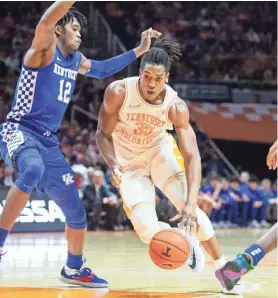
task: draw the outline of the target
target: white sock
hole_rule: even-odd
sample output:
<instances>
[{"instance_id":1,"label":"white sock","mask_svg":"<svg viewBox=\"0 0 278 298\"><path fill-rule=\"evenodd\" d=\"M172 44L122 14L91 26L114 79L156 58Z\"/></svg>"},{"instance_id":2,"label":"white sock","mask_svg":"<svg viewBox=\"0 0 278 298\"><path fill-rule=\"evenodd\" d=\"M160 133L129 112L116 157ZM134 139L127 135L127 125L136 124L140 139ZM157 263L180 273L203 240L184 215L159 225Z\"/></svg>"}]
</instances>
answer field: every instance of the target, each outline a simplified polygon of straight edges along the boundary
<instances>
[{"instance_id":1,"label":"white sock","mask_svg":"<svg viewBox=\"0 0 278 298\"><path fill-rule=\"evenodd\" d=\"M223 255L220 259L214 260L213 259L213 264L216 269L217 270L223 266L224 264L225 266L226 260L224 256Z\"/></svg>"}]
</instances>

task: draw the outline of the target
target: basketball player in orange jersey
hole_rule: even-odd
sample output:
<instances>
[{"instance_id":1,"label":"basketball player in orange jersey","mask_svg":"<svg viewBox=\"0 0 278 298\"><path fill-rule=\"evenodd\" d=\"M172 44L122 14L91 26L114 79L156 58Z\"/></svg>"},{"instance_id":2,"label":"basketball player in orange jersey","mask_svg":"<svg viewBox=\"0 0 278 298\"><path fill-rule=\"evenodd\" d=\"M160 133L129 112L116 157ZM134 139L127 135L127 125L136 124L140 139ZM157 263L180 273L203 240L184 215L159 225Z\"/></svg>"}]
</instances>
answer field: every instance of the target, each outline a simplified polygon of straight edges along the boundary
<instances>
[{"instance_id":1,"label":"basketball player in orange jersey","mask_svg":"<svg viewBox=\"0 0 278 298\"><path fill-rule=\"evenodd\" d=\"M265 255L277 248L277 238L278 228L277 223L255 243L251 245L242 253L238 253L235 259L227 262L224 266L215 272L216 277L220 282L227 290L232 290L239 279L244 275L255 268ZM271 171L271 169L276 170L278 165L278 161L277 157L278 153L278 139L272 146L269 150L266 162L267 165Z\"/></svg>"},{"instance_id":2,"label":"basketball player in orange jersey","mask_svg":"<svg viewBox=\"0 0 278 298\"><path fill-rule=\"evenodd\" d=\"M184 101L178 97L176 92L167 85L171 63L181 55L179 44L170 42L165 39L158 39L153 46L142 58L139 77L133 77L111 83L105 91L104 100L99 113L99 123L96 138L98 147L103 157L109 166L113 185L120 188L124 204L125 210L141 240L148 244L156 233L161 230L170 228L169 224L158 221L155 206L155 190L154 185L161 189L179 211L183 210L183 219L188 233L195 231L198 238L212 258L216 268L220 268L225 262L210 221L203 211L197 207L197 199L201 181L201 161L195 134L189 122L189 111ZM197 272L203 269L205 261L204 255L195 236L192 233L189 237L191 251L188 263L192 270ZM173 129L173 125L178 135L180 152L173 138L165 131Z\"/></svg>"}]
</instances>

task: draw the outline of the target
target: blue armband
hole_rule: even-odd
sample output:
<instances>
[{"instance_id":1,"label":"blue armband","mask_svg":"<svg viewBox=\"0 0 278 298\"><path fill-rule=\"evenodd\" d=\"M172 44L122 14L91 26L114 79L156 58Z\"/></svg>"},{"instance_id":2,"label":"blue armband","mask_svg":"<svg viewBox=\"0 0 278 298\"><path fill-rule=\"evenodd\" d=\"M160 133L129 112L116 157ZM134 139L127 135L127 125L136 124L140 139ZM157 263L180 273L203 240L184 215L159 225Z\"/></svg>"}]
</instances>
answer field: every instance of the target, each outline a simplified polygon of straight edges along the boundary
<instances>
[{"instance_id":1,"label":"blue armband","mask_svg":"<svg viewBox=\"0 0 278 298\"><path fill-rule=\"evenodd\" d=\"M108 77L118 72L124 68L132 62L137 58L134 51L132 50L131 50L123 54L106 60L101 61L91 60L91 69L84 75L86 76L100 79Z\"/></svg>"}]
</instances>

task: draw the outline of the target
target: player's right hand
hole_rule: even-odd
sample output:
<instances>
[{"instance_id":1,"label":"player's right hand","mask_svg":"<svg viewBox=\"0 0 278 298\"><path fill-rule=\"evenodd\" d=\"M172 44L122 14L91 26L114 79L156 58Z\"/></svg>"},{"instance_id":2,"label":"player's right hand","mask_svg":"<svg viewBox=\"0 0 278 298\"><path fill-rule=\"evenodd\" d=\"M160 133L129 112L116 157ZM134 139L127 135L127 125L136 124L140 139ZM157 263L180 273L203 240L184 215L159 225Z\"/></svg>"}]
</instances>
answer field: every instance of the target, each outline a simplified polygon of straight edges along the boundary
<instances>
[{"instance_id":1,"label":"player's right hand","mask_svg":"<svg viewBox=\"0 0 278 298\"><path fill-rule=\"evenodd\" d=\"M120 166L112 166L114 167L110 168L110 174L111 182L114 187L119 188L120 186L123 174L123 171L122 171Z\"/></svg>"},{"instance_id":2,"label":"player's right hand","mask_svg":"<svg viewBox=\"0 0 278 298\"><path fill-rule=\"evenodd\" d=\"M267 162L266 160L267 165L271 171L271 169L275 170L277 168L278 164L278 156L277 158L278 150L278 141L276 141L269 150L269 152L267 156Z\"/></svg>"}]
</instances>

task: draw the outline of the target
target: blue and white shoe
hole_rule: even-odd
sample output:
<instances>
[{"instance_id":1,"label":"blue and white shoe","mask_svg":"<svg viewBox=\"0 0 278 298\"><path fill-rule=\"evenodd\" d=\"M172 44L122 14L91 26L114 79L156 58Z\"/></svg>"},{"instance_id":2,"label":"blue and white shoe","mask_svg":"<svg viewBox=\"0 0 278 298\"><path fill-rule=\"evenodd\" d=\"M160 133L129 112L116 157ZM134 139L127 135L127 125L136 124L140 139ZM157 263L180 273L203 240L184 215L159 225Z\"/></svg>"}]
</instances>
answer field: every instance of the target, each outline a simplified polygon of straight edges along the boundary
<instances>
[{"instance_id":1,"label":"blue and white shoe","mask_svg":"<svg viewBox=\"0 0 278 298\"><path fill-rule=\"evenodd\" d=\"M186 237L187 235L190 245L190 254L186 263L190 267L193 272L200 272L204 269L205 263L205 256L203 250L201 249L199 240L197 239L195 235L188 235L187 233Z\"/></svg>"},{"instance_id":2,"label":"blue and white shoe","mask_svg":"<svg viewBox=\"0 0 278 298\"><path fill-rule=\"evenodd\" d=\"M108 283L107 281L96 276L92 271L92 270L84 266L85 264L85 259L82 266L79 270L69 268L67 265L64 266L61 272L60 280L65 283L77 285L90 288L106 288L108 287Z\"/></svg>"}]
</instances>

